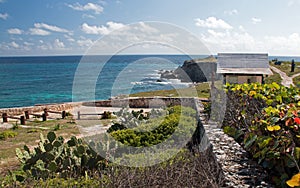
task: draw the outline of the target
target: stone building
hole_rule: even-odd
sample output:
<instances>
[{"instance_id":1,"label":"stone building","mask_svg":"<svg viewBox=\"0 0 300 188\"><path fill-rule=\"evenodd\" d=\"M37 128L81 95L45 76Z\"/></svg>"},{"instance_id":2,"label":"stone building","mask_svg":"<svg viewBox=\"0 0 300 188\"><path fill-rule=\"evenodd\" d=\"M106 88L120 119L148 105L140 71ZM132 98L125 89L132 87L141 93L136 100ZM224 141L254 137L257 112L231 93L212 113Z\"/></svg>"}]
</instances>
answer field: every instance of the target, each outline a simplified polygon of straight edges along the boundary
<instances>
[{"instance_id":1,"label":"stone building","mask_svg":"<svg viewBox=\"0 0 300 188\"><path fill-rule=\"evenodd\" d=\"M223 80L224 84L227 83L237 84L248 83L264 83L264 77L267 75L272 75L272 71L270 69L269 65L268 54L263 54L229 53L219 53L217 57L217 74L221 74L223 76Z\"/></svg>"}]
</instances>

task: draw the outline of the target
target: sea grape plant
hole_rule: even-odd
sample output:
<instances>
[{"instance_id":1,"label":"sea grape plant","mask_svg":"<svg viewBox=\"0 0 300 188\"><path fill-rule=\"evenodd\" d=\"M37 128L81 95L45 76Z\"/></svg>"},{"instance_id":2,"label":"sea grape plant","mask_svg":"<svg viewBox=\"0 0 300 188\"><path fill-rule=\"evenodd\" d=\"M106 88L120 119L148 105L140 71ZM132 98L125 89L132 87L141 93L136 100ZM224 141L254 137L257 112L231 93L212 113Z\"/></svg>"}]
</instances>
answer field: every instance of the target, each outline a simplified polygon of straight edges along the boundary
<instances>
[{"instance_id":1,"label":"sea grape plant","mask_svg":"<svg viewBox=\"0 0 300 188\"><path fill-rule=\"evenodd\" d=\"M254 83L255 84L225 85L228 99L225 118L223 124L224 131L233 137L243 145L245 149L251 153L253 157L269 171L271 175L271 179L277 186L284 187L292 185L295 179L296 174L300 172L300 102L299 89L292 87L288 88L275 83L265 85ZM287 181L290 177L292 181Z\"/></svg>"}]
</instances>

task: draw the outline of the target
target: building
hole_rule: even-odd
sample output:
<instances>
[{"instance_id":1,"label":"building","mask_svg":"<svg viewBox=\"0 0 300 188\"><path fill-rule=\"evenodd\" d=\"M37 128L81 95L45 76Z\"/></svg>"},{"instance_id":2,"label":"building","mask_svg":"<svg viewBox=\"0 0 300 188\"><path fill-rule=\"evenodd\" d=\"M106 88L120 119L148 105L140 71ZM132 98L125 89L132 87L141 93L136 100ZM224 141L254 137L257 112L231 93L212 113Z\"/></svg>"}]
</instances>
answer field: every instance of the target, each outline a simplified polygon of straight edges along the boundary
<instances>
[{"instance_id":1,"label":"building","mask_svg":"<svg viewBox=\"0 0 300 188\"><path fill-rule=\"evenodd\" d=\"M217 59L217 74L222 74L225 83L235 83L239 84L246 83L253 83L257 82L260 83L264 83L264 76L268 75L272 75L272 71L270 69L269 65L268 54L256 54L236 53L219 53Z\"/></svg>"}]
</instances>

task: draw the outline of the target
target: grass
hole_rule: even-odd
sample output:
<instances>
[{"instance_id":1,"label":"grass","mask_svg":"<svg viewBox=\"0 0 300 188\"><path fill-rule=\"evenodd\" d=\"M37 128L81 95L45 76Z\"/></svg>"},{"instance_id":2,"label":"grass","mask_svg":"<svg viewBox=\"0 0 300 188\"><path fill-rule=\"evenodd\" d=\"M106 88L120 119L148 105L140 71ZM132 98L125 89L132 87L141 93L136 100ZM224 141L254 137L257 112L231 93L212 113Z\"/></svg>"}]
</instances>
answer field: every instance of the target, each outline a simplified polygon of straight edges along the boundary
<instances>
[{"instance_id":1,"label":"grass","mask_svg":"<svg viewBox=\"0 0 300 188\"><path fill-rule=\"evenodd\" d=\"M151 91L147 92L143 92L132 94L130 94L130 97L151 97L155 96L170 97L195 97L197 96L203 98L208 98L210 94L210 87L209 83L199 83L194 87L190 87L181 89L163 90Z\"/></svg>"},{"instance_id":2,"label":"grass","mask_svg":"<svg viewBox=\"0 0 300 188\"><path fill-rule=\"evenodd\" d=\"M296 87L300 87L300 76L293 78L293 81Z\"/></svg>"},{"instance_id":3,"label":"grass","mask_svg":"<svg viewBox=\"0 0 300 188\"><path fill-rule=\"evenodd\" d=\"M282 80L282 79L279 74L273 71L272 70L273 73L274 74L264 78L264 80L266 84L270 84L274 82L277 83L281 84Z\"/></svg>"},{"instance_id":4,"label":"grass","mask_svg":"<svg viewBox=\"0 0 300 188\"><path fill-rule=\"evenodd\" d=\"M269 64L279 69L287 74L287 76L291 77L291 76L296 74L299 73L300 73L300 68L297 67L300 66L300 62L295 62L295 68L294 72L290 72L291 70L291 62L285 61L280 64L282 65L274 65L274 63L271 63Z\"/></svg>"}]
</instances>

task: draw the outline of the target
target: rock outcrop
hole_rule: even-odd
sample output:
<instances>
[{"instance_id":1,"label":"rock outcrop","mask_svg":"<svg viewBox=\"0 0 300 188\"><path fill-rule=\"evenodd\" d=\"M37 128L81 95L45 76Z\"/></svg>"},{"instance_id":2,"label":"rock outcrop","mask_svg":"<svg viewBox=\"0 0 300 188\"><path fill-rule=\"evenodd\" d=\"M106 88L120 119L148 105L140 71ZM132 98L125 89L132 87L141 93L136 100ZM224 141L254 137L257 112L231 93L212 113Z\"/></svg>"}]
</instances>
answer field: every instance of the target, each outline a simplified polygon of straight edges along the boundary
<instances>
[{"instance_id":1,"label":"rock outcrop","mask_svg":"<svg viewBox=\"0 0 300 188\"><path fill-rule=\"evenodd\" d=\"M216 80L220 78L220 76L216 74L217 65L217 61L215 57L213 56L209 56L209 57L202 59L198 59L186 60L182 66L172 71L165 71L161 73L161 79L178 79L182 81L183 82L204 82L211 81L212 79L212 74L215 80Z\"/></svg>"}]
</instances>

